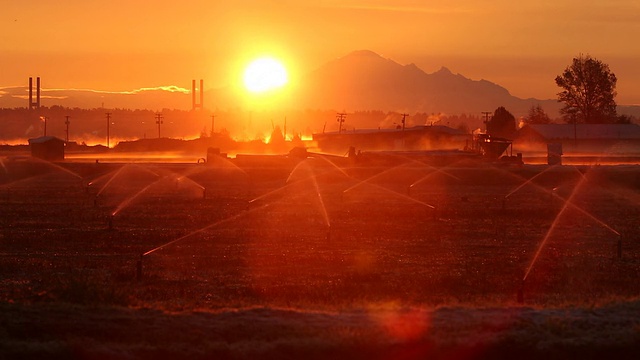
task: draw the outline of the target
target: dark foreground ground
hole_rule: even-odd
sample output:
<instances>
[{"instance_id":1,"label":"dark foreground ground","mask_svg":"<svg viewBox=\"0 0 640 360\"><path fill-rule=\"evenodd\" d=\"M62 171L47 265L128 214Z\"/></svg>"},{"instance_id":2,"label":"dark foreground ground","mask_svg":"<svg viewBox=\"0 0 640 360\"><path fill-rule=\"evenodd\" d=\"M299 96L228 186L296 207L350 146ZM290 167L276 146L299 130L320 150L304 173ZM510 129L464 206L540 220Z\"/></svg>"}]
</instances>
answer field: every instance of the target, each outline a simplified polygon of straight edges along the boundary
<instances>
[{"instance_id":1,"label":"dark foreground ground","mask_svg":"<svg viewBox=\"0 0 640 360\"><path fill-rule=\"evenodd\" d=\"M318 157L300 162L287 159L264 158L203 164L143 164L47 163L31 159L2 159L0 170L0 354L6 358L347 358L567 358L637 357L640 350L640 246L638 236L640 213L640 170L637 166L555 167L540 166L496 167L487 164L463 163L435 168L407 158L384 164L353 164L344 159Z\"/></svg>"}]
</instances>

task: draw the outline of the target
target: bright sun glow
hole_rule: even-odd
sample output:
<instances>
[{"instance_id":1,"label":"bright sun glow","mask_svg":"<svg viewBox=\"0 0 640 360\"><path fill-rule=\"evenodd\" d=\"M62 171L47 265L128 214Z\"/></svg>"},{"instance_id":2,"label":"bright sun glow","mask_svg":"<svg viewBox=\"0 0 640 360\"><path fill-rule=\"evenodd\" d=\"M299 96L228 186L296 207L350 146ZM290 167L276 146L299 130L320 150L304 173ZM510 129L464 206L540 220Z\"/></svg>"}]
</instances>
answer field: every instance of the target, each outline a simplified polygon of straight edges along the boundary
<instances>
[{"instance_id":1,"label":"bright sun glow","mask_svg":"<svg viewBox=\"0 0 640 360\"><path fill-rule=\"evenodd\" d=\"M288 81L286 69L280 61L270 58L260 58L249 64L244 73L244 83L246 88L251 92L258 93L279 88L285 85Z\"/></svg>"}]
</instances>

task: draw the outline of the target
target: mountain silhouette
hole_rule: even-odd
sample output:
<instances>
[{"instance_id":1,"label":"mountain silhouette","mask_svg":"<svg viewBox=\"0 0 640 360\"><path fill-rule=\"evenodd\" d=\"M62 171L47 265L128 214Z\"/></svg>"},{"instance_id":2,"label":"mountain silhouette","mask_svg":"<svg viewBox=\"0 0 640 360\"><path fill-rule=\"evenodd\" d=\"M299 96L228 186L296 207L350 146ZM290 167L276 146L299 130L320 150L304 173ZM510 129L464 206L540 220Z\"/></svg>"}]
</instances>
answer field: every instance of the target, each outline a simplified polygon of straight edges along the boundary
<instances>
[{"instance_id":1,"label":"mountain silhouette","mask_svg":"<svg viewBox=\"0 0 640 360\"><path fill-rule=\"evenodd\" d=\"M525 115L532 106L540 104L550 115L555 116L561 106L554 100L521 99L511 95L505 88L486 80L471 80L459 74L454 74L445 67L434 73L429 74L418 68L415 64L403 65L369 50L359 50L327 63L308 75L301 83L305 85L299 90L300 102L311 108L354 111L363 110L372 110L461 114L478 114L484 111L492 111L502 105L515 115Z\"/></svg>"}]
</instances>

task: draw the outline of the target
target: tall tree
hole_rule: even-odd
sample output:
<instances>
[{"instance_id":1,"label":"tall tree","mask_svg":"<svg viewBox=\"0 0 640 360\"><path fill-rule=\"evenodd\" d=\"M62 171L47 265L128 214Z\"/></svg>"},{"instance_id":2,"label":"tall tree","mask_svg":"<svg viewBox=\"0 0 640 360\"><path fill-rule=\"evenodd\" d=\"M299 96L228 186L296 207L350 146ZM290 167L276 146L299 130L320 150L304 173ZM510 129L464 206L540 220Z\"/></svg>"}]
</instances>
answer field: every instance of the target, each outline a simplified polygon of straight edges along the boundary
<instances>
[{"instance_id":1,"label":"tall tree","mask_svg":"<svg viewBox=\"0 0 640 360\"><path fill-rule=\"evenodd\" d=\"M487 133L492 136L496 137L505 138L511 139L515 135L516 129L515 117L505 108L501 106L495 110L492 118L488 121L487 126Z\"/></svg>"},{"instance_id":2,"label":"tall tree","mask_svg":"<svg viewBox=\"0 0 640 360\"><path fill-rule=\"evenodd\" d=\"M617 94L615 90L617 79L615 74L611 72L608 65L587 55L581 55L573 59L572 64L566 68L562 74L555 79L556 84L563 89L558 95L558 101L565 104L561 111L564 119L569 123L611 123L616 121L616 103L614 99Z\"/></svg>"},{"instance_id":3,"label":"tall tree","mask_svg":"<svg viewBox=\"0 0 640 360\"><path fill-rule=\"evenodd\" d=\"M551 120L542 107L538 104L537 106L533 106L529 110L528 114L525 118L525 122L529 124L547 124L551 123Z\"/></svg>"}]
</instances>

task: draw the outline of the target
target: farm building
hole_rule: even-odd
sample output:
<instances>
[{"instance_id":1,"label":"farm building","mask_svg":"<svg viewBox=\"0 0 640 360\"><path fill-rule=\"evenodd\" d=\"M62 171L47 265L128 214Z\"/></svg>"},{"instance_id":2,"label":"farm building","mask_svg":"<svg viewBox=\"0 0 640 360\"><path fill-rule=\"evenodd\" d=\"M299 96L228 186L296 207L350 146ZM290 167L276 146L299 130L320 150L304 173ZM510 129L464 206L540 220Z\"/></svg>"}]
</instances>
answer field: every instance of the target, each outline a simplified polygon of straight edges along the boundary
<instances>
[{"instance_id":1,"label":"farm building","mask_svg":"<svg viewBox=\"0 0 640 360\"><path fill-rule=\"evenodd\" d=\"M65 144L64 140L51 136L42 136L44 137L34 138L28 140L31 151L31 155L35 157L49 161L60 161L64 160L64 151Z\"/></svg>"},{"instance_id":2,"label":"farm building","mask_svg":"<svg viewBox=\"0 0 640 360\"><path fill-rule=\"evenodd\" d=\"M546 151L549 143L562 144L563 152L622 154L640 153L640 126L636 124L529 124L524 126L519 130L513 143L516 149L527 149L531 151Z\"/></svg>"},{"instance_id":3,"label":"farm building","mask_svg":"<svg viewBox=\"0 0 640 360\"><path fill-rule=\"evenodd\" d=\"M462 131L445 126L430 126L423 125L402 129L372 129L344 130L340 132L332 132L313 134L313 139L321 151L339 153L346 153L350 147L365 151L384 150L440 150L461 149L468 145L472 138L471 134L467 134Z\"/></svg>"}]
</instances>

